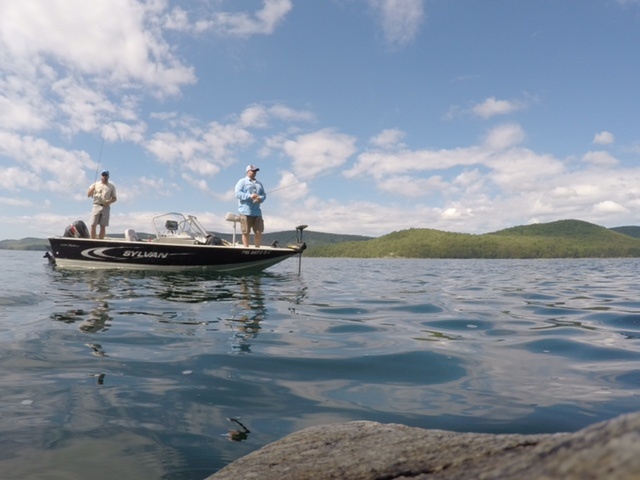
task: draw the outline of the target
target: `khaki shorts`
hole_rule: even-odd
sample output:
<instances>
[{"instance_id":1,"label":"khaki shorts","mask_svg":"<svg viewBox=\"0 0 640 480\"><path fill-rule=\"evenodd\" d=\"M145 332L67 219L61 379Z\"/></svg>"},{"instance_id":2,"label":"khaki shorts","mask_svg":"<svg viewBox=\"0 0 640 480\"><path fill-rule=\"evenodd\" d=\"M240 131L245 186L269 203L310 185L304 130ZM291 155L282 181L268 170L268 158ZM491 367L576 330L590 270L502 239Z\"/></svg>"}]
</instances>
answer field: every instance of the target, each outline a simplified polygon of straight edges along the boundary
<instances>
[{"instance_id":1,"label":"khaki shorts","mask_svg":"<svg viewBox=\"0 0 640 480\"><path fill-rule=\"evenodd\" d=\"M91 215L90 225L93 226L101 225L102 226L108 226L110 217L110 206L105 206L94 204L92 211L92 217Z\"/></svg>"},{"instance_id":2,"label":"khaki shorts","mask_svg":"<svg viewBox=\"0 0 640 480\"><path fill-rule=\"evenodd\" d=\"M251 231L261 233L264 231L264 224L262 216L252 216L240 215L241 233L244 234L249 234Z\"/></svg>"}]
</instances>

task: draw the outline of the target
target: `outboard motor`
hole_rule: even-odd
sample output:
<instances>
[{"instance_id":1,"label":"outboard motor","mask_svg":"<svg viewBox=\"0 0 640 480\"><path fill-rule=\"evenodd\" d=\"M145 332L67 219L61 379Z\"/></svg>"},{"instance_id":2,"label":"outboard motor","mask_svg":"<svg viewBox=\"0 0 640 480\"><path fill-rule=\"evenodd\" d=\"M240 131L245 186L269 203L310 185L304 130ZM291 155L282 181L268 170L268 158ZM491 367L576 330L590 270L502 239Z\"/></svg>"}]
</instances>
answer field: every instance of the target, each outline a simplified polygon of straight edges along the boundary
<instances>
[{"instance_id":1,"label":"outboard motor","mask_svg":"<svg viewBox=\"0 0 640 480\"><path fill-rule=\"evenodd\" d=\"M85 223L81 220L79 220L66 227L64 234L64 237L87 238L89 238L89 232Z\"/></svg>"},{"instance_id":2,"label":"outboard motor","mask_svg":"<svg viewBox=\"0 0 640 480\"><path fill-rule=\"evenodd\" d=\"M89 231L84 221L80 220L74 222L73 225L78 233L79 238L89 238L90 236Z\"/></svg>"},{"instance_id":3,"label":"outboard motor","mask_svg":"<svg viewBox=\"0 0 640 480\"><path fill-rule=\"evenodd\" d=\"M126 229L125 232L125 238L126 240L131 242L135 241L139 241L138 235L137 234L134 229Z\"/></svg>"}]
</instances>

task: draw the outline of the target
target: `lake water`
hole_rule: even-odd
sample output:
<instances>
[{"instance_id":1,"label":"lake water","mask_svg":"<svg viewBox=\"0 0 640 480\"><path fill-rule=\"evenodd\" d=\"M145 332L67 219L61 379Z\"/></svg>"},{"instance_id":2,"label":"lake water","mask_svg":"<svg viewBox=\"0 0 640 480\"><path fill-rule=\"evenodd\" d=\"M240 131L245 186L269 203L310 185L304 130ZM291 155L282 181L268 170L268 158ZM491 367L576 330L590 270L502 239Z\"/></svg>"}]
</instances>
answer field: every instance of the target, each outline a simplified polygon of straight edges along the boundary
<instances>
[{"instance_id":1,"label":"lake water","mask_svg":"<svg viewBox=\"0 0 640 480\"><path fill-rule=\"evenodd\" d=\"M434 429L495 433L542 433L570 431L638 409L640 402L640 298L638 284L639 259L523 260L372 260L303 258L301 275L295 258L255 276L56 271L47 265L42 252L0 251L0 471L3 479L203 479L237 458L291 433L312 425L363 419Z\"/></svg>"}]
</instances>

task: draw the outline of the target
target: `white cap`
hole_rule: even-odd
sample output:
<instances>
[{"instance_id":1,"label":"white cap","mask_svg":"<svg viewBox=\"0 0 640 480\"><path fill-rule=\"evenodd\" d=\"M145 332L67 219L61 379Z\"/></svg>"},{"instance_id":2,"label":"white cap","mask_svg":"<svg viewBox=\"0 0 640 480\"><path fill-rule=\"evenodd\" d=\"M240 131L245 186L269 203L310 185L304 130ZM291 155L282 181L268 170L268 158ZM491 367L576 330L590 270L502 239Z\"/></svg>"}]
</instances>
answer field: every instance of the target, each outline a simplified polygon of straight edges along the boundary
<instances>
[{"instance_id":1,"label":"white cap","mask_svg":"<svg viewBox=\"0 0 640 480\"><path fill-rule=\"evenodd\" d=\"M254 165L248 165L246 168L246 172L253 171L259 171L259 168Z\"/></svg>"}]
</instances>

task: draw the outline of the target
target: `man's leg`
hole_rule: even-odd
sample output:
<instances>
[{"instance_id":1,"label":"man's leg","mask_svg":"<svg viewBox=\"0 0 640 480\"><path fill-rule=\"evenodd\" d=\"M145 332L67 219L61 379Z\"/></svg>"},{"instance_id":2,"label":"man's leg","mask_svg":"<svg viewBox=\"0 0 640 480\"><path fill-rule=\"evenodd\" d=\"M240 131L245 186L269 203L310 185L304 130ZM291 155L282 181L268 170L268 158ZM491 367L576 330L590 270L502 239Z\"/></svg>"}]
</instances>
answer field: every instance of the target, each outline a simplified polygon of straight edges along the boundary
<instances>
[{"instance_id":1,"label":"man's leg","mask_svg":"<svg viewBox=\"0 0 640 480\"><path fill-rule=\"evenodd\" d=\"M260 247L262 238L262 232L257 231L255 232L254 233L254 242L256 247Z\"/></svg>"},{"instance_id":2,"label":"man's leg","mask_svg":"<svg viewBox=\"0 0 640 480\"><path fill-rule=\"evenodd\" d=\"M251 230L248 217L245 215L240 215L240 221L242 237L242 242L245 247L249 247L249 242L250 232Z\"/></svg>"},{"instance_id":3,"label":"man's leg","mask_svg":"<svg viewBox=\"0 0 640 480\"><path fill-rule=\"evenodd\" d=\"M94 239L96 238L96 225L91 225L90 234L91 238Z\"/></svg>"},{"instance_id":4,"label":"man's leg","mask_svg":"<svg viewBox=\"0 0 640 480\"><path fill-rule=\"evenodd\" d=\"M100 230L99 237L100 239L104 239L106 231L106 227L102 225L100 225Z\"/></svg>"}]
</instances>

